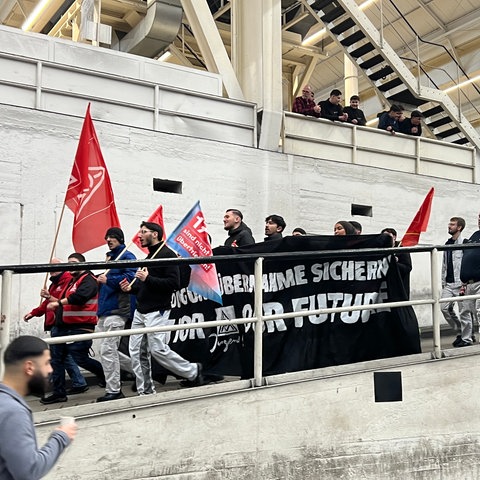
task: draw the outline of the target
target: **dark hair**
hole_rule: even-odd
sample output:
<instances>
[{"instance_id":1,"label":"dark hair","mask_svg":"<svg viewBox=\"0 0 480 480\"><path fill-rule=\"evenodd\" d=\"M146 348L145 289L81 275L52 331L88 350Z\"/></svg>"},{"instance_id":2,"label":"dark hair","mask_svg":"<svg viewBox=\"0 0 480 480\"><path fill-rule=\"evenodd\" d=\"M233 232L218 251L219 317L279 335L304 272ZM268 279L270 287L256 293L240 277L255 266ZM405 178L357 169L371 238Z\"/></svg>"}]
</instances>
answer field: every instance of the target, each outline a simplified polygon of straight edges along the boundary
<instances>
[{"instance_id":1,"label":"dark hair","mask_svg":"<svg viewBox=\"0 0 480 480\"><path fill-rule=\"evenodd\" d=\"M286 228L286 224L285 220L281 216L274 214L273 214L266 217L265 222L271 221L279 227L281 227L281 231L282 231Z\"/></svg>"},{"instance_id":2,"label":"dark hair","mask_svg":"<svg viewBox=\"0 0 480 480\"><path fill-rule=\"evenodd\" d=\"M413 110L415 111L412 111L410 116L411 118L413 117L422 118L425 116L418 110Z\"/></svg>"},{"instance_id":3,"label":"dark hair","mask_svg":"<svg viewBox=\"0 0 480 480\"><path fill-rule=\"evenodd\" d=\"M68 259L73 258L77 259L80 262L86 262L86 259L84 255L80 253L76 252L74 252L68 256Z\"/></svg>"},{"instance_id":4,"label":"dark hair","mask_svg":"<svg viewBox=\"0 0 480 480\"><path fill-rule=\"evenodd\" d=\"M292 234L296 232L300 233L302 235L307 235L306 231L304 229L300 227L296 227L292 232Z\"/></svg>"},{"instance_id":5,"label":"dark hair","mask_svg":"<svg viewBox=\"0 0 480 480\"><path fill-rule=\"evenodd\" d=\"M341 96L342 94L342 92L341 91L337 89L333 89L330 93L330 96Z\"/></svg>"},{"instance_id":6,"label":"dark hair","mask_svg":"<svg viewBox=\"0 0 480 480\"><path fill-rule=\"evenodd\" d=\"M357 95L353 95L350 97L350 101L355 100L356 100L360 101L360 97Z\"/></svg>"},{"instance_id":7,"label":"dark hair","mask_svg":"<svg viewBox=\"0 0 480 480\"><path fill-rule=\"evenodd\" d=\"M402 112L404 111L404 107L402 105L396 104L392 104L389 111L392 112Z\"/></svg>"},{"instance_id":8,"label":"dark hair","mask_svg":"<svg viewBox=\"0 0 480 480\"><path fill-rule=\"evenodd\" d=\"M397 231L393 228L387 227L389 228L385 228L381 231L382 235L384 233L390 233L397 237Z\"/></svg>"},{"instance_id":9,"label":"dark hair","mask_svg":"<svg viewBox=\"0 0 480 480\"><path fill-rule=\"evenodd\" d=\"M12 365L30 357L38 357L43 355L44 351L49 349L48 344L43 340L34 336L25 335L16 338L8 345L4 353L4 361L5 365Z\"/></svg>"},{"instance_id":10,"label":"dark hair","mask_svg":"<svg viewBox=\"0 0 480 480\"><path fill-rule=\"evenodd\" d=\"M241 211L236 209L227 209L226 212L231 212L235 215L239 216L242 221L243 219L243 215Z\"/></svg>"},{"instance_id":11,"label":"dark hair","mask_svg":"<svg viewBox=\"0 0 480 480\"><path fill-rule=\"evenodd\" d=\"M341 221L337 221L336 224L341 224L343 227L347 235L355 235L356 233L354 226L349 222L347 221L339 220Z\"/></svg>"},{"instance_id":12,"label":"dark hair","mask_svg":"<svg viewBox=\"0 0 480 480\"><path fill-rule=\"evenodd\" d=\"M140 225L140 228L144 227L150 230L158 233L158 238L161 240L163 237L163 229L159 224L152 222L143 221Z\"/></svg>"},{"instance_id":13,"label":"dark hair","mask_svg":"<svg viewBox=\"0 0 480 480\"><path fill-rule=\"evenodd\" d=\"M352 220L349 223L357 230L361 232L362 232L362 226L359 222Z\"/></svg>"},{"instance_id":14,"label":"dark hair","mask_svg":"<svg viewBox=\"0 0 480 480\"><path fill-rule=\"evenodd\" d=\"M461 227L461 231L462 230L465 228L466 224L465 220L461 217L452 217L449 221L456 222L459 227Z\"/></svg>"}]
</instances>

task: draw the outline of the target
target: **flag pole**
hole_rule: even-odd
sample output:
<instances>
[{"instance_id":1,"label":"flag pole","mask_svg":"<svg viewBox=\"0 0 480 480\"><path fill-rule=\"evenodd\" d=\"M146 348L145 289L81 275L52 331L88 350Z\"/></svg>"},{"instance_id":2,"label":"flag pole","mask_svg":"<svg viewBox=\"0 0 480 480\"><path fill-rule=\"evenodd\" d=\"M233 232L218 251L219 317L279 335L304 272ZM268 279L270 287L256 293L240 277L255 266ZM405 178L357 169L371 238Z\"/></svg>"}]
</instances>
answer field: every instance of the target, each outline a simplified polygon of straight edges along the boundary
<instances>
[{"instance_id":1,"label":"flag pole","mask_svg":"<svg viewBox=\"0 0 480 480\"><path fill-rule=\"evenodd\" d=\"M166 242L164 241L162 241L159 247L150 258L151 259L155 258L155 257L160 251L164 246ZM130 287L134 284L137 279L138 278L135 278L130 282L129 287ZM144 270L148 267L143 267L142 270Z\"/></svg>"},{"instance_id":2,"label":"flag pole","mask_svg":"<svg viewBox=\"0 0 480 480\"><path fill-rule=\"evenodd\" d=\"M119 260L122 255L132 246L133 242L134 241L129 241L131 242L127 245L125 247L118 255L114 260L115 261ZM111 269L107 269L101 274L106 275L107 275Z\"/></svg>"},{"instance_id":3,"label":"flag pole","mask_svg":"<svg viewBox=\"0 0 480 480\"><path fill-rule=\"evenodd\" d=\"M49 263L51 263L55 251L58 238L61 224L62 222L65 209L65 203L64 201L57 226L53 243L49 259ZM43 289L47 288L46 287L49 274L49 272L46 272L45 278L44 280Z\"/></svg>"}]
</instances>

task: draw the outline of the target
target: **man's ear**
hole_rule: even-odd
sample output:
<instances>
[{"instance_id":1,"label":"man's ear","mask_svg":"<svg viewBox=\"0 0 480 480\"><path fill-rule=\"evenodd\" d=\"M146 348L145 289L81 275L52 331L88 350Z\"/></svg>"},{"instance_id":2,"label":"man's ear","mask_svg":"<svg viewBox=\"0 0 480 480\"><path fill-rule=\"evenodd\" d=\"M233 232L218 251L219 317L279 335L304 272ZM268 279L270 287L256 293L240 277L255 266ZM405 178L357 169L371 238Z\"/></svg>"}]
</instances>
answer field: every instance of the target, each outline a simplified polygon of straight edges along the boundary
<instances>
[{"instance_id":1,"label":"man's ear","mask_svg":"<svg viewBox=\"0 0 480 480\"><path fill-rule=\"evenodd\" d=\"M26 360L23 365L23 370L26 375L31 376L33 373L35 369L35 365L33 361L31 360Z\"/></svg>"}]
</instances>

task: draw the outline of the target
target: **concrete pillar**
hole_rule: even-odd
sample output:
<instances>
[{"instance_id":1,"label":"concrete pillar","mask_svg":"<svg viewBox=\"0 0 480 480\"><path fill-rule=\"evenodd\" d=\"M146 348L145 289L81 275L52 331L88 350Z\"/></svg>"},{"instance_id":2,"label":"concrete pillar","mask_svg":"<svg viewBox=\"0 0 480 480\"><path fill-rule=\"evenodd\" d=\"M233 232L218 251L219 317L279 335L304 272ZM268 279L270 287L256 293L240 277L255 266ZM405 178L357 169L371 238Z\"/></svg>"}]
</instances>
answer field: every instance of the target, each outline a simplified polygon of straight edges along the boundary
<instances>
[{"instance_id":1,"label":"concrete pillar","mask_svg":"<svg viewBox=\"0 0 480 480\"><path fill-rule=\"evenodd\" d=\"M232 62L246 100L256 103L261 114L261 122L259 147L271 150L278 148L283 113L282 84L281 20L281 0L232 0Z\"/></svg>"},{"instance_id":2,"label":"concrete pillar","mask_svg":"<svg viewBox=\"0 0 480 480\"><path fill-rule=\"evenodd\" d=\"M344 55L344 74L345 78L344 89L344 93L345 105L349 105L349 100L352 95L358 95L358 72L357 65L351 61L347 55Z\"/></svg>"}]
</instances>

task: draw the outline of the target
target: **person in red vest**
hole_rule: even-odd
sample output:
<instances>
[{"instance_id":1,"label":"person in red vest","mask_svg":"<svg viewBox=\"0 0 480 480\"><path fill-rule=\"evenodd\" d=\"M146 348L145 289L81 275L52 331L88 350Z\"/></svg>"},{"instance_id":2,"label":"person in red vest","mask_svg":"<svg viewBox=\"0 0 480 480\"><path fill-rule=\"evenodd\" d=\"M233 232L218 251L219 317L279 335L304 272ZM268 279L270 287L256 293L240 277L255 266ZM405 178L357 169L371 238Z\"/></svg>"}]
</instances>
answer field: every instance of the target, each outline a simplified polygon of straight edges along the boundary
<instances>
[{"instance_id":1,"label":"person in red vest","mask_svg":"<svg viewBox=\"0 0 480 480\"><path fill-rule=\"evenodd\" d=\"M55 312L52 310L47 310L47 306L52 297L58 297L73 277L68 271L60 271L56 272L51 272L49 289L42 289L40 295L44 299L42 303L24 316L24 321L28 322L31 318L44 316L44 330L47 332L51 330L55 323ZM82 393L88 390L89 388L85 379L81 373L78 366L74 361L71 355L67 355L65 359L65 369L72 381L72 387L66 390L68 394L75 394ZM63 263L60 259L52 257L51 264Z\"/></svg>"},{"instance_id":2,"label":"person in red vest","mask_svg":"<svg viewBox=\"0 0 480 480\"><path fill-rule=\"evenodd\" d=\"M50 336L54 337L93 333L97 320L98 282L89 270L71 271L72 278L58 297L51 297L47 306L47 310L55 311L55 325L52 329ZM105 378L101 363L89 356L89 351L92 345L92 340L86 340L69 343L51 345L51 354L53 393L49 396L43 398L39 401L44 404L49 404L68 401L65 386L65 358L70 353L74 360L80 367L93 373L99 380L99 384L105 386ZM85 257L79 253L73 253L68 258L69 263L85 262Z\"/></svg>"}]
</instances>

